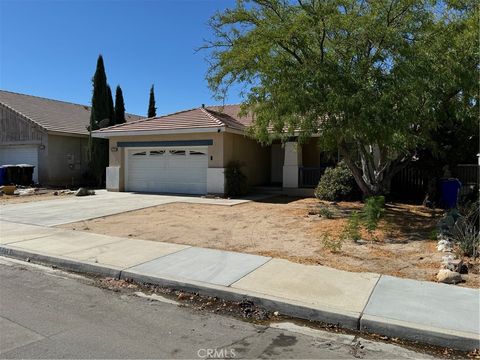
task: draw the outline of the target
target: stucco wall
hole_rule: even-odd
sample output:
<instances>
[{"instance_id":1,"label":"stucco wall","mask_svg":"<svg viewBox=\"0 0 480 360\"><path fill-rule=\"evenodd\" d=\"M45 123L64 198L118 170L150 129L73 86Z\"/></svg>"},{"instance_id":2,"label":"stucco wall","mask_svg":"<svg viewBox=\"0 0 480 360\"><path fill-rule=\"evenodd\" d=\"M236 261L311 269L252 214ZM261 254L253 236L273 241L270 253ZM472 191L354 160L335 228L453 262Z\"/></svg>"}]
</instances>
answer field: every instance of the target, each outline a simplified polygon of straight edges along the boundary
<instances>
[{"instance_id":1,"label":"stucco wall","mask_svg":"<svg viewBox=\"0 0 480 360\"><path fill-rule=\"evenodd\" d=\"M257 142L245 136L229 133L224 133L224 167L231 161L238 161L244 165L243 169L245 174L247 177L249 185L260 185L269 183L270 179L270 147L267 146L263 147Z\"/></svg>"},{"instance_id":2,"label":"stucco wall","mask_svg":"<svg viewBox=\"0 0 480 360\"><path fill-rule=\"evenodd\" d=\"M86 157L87 153L88 139L87 137L48 135L48 142L44 150L39 150L39 156L40 178L42 183L52 185L77 185L82 181L82 177L87 168L87 161Z\"/></svg>"},{"instance_id":3,"label":"stucco wall","mask_svg":"<svg viewBox=\"0 0 480 360\"><path fill-rule=\"evenodd\" d=\"M223 133L192 133L188 134L172 134L158 135L114 137L109 139L109 166L120 166L119 187L120 191L123 191L125 187L124 179L125 159L125 149L117 146L117 142L132 141L146 141L195 140L213 140L213 145L208 146L208 154L209 158L208 163L208 168L222 168L224 163L223 144ZM112 147L117 147L119 151L113 152L111 151Z\"/></svg>"}]
</instances>

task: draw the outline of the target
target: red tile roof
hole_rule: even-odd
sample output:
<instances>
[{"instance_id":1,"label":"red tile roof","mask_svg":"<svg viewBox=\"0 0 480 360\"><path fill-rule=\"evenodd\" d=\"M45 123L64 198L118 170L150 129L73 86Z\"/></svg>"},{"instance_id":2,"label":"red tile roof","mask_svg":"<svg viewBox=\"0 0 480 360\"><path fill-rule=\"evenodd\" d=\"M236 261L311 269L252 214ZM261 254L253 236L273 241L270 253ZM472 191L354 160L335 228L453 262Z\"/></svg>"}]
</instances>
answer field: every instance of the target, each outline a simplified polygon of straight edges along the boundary
<instances>
[{"instance_id":1,"label":"red tile roof","mask_svg":"<svg viewBox=\"0 0 480 360\"><path fill-rule=\"evenodd\" d=\"M240 105L225 105L223 106L216 106L202 107L178 112L158 117L143 119L100 129L94 132L97 133L121 134L123 132L152 131L159 130L182 130L204 128L212 128L225 127L242 131L252 123L252 116L239 117Z\"/></svg>"}]
</instances>

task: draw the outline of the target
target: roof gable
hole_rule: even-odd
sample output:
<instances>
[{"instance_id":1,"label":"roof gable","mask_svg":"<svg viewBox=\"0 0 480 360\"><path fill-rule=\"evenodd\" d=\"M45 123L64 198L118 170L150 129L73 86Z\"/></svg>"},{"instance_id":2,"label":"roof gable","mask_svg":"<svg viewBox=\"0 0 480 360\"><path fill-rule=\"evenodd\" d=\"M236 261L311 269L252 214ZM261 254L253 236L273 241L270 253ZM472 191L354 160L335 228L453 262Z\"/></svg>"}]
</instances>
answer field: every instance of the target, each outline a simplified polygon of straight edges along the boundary
<instances>
[{"instance_id":1,"label":"roof gable","mask_svg":"<svg viewBox=\"0 0 480 360\"><path fill-rule=\"evenodd\" d=\"M241 131L245 130L252 123L252 117L239 117L240 105L226 105L224 106L213 106L196 108L177 112L158 117L149 118L104 128L94 131L99 134L106 133L113 135L120 135L125 132L160 131L178 131L214 128L224 127Z\"/></svg>"},{"instance_id":2,"label":"roof gable","mask_svg":"<svg viewBox=\"0 0 480 360\"><path fill-rule=\"evenodd\" d=\"M90 111L91 107L89 106L50 99L0 90L0 103L18 113L47 131L67 133L84 135L88 135L87 127L90 121ZM133 121L139 119L138 115L126 114L127 121Z\"/></svg>"}]
</instances>

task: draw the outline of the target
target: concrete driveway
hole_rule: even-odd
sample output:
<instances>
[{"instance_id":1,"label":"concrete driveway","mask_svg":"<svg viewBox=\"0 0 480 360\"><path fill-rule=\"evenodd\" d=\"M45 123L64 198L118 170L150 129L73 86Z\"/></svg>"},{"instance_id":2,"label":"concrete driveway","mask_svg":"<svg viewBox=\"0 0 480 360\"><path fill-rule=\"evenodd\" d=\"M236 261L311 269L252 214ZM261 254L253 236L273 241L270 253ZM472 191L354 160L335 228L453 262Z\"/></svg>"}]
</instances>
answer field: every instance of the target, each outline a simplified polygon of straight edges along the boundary
<instances>
[{"instance_id":1,"label":"concrete driveway","mask_svg":"<svg viewBox=\"0 0 480 360\"><path fill-rule=\"evenodd\" d=\"M105 190L98 190L94 196L76 197L63 197L58 199L15 204L5 205L0 207L0 220L25 224L48 226L53 226L111 215L169 203L180 202L231 206L251 201L247 200L214 199L191 196L169 195L144 194L117 192L108 192Z\"/></svg>"}]
</instances>

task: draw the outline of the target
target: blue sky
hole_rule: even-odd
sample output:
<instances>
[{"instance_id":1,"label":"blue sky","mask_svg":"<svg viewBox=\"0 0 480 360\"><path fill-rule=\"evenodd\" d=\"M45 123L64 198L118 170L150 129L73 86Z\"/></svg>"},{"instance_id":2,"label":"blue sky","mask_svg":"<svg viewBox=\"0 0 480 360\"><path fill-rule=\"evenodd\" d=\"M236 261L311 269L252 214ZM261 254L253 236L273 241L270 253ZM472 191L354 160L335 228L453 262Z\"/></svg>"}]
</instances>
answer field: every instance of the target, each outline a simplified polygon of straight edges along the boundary
<instances>
[{"instance_id":1,"label":"blue sky","mask_svg":"<svg viewBox=\"0 0 480 360\"><path fill-rule=\"evenodd\" d=\"M205 80L207 65L205 60L206 52L195 52L205 38L212 38L206 23L214 12L234 5L234 0L105 0L101 1L85 0L54 0L46 1L0 0L0 89L84 104L90 104L92 91L91 82L98 54L103 54L108 80L114 93L117 84L121 85L124 95L127 112L145 115L148 104L148 96L150 85L154 83L158 115L215 102ZM232 91L226 103L235 103L239 101L238 92Z\"/></svg>"}]
</instances>

